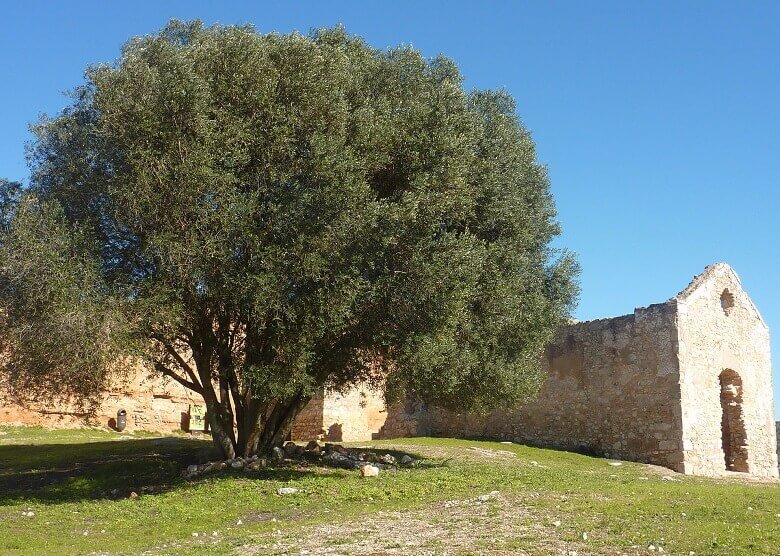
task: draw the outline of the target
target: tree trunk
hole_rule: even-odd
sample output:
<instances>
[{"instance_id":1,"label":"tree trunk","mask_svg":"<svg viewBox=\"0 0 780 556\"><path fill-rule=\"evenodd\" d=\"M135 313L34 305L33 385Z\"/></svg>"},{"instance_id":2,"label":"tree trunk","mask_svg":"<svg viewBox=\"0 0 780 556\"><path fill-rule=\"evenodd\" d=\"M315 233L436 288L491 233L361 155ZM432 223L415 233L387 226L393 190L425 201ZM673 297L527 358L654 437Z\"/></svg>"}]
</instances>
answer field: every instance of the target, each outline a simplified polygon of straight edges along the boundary
<instances>
[{"instance_id":1,"label":"tree trunk","mask_svg":"<svg viewBox=\"0 0 780 556\"><path fill-rule=\"evenodd\" d=\"M239 424L238 436L239 452L246 457L254 455L269 455L275 446L281 446L289 433L295 419L308 402L309 398L300 393L289 400L276 400L271 407L265 406L254 407L252 412L247 411L247 417L252 417Z\"/></svg>"},{"instance_id":2,"label":"tree trunk","mask_svg":"<svg viewBox=\"0 0 780 556\"><path fill-rule=\"evenodd\" d=\"M230 430L226 430L224 422L224 415L221 414L223 409L221 404L216 403L216 399L209 400L208 398L205 399L209 420L209 425L213 441L220 455L221 459L232 459L236 457L236 452L233 437L232 424Z\"/></svg>"}]
</instances>

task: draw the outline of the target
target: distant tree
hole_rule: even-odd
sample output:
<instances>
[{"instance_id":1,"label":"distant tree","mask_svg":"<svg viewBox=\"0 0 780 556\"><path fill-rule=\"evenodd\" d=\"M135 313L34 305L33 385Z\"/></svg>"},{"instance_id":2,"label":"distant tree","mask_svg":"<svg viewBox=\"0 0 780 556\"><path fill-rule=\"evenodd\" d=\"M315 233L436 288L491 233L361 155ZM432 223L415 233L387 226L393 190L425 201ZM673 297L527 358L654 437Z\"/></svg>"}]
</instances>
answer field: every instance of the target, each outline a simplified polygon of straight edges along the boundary
<instances>
[{"instance_id":1,"label":"distant tree","mask_svg":"<svg viewBox=\"0 0 780 556\"><path fill-rule=\"evenodd\" d=\"M203 396L215 444L225 457L266 452L283 441L299 411L322 385L340 390L362 381L385 388L390 400L406 394L440 406L474 410L518 403L534 394L542 381L539 358L554 329L567 317L577 294L574 258L550 247L558 229L546 170L536 161L534 143L515 115L515 103L506 92L464 92L457 65L442 56L428 61L410 46L380 52L338 27L304 35L259 34L252 28L172 21L160 34L130 39L116 63L89 68L71 103L59 116L38 122L30 150L31 178L27 188L3 185L0 242L0 298L6 353L3 378L18 393L67 399L93 409L109 380L139 358L153 371Z\"/></svg>"}]
</instances>

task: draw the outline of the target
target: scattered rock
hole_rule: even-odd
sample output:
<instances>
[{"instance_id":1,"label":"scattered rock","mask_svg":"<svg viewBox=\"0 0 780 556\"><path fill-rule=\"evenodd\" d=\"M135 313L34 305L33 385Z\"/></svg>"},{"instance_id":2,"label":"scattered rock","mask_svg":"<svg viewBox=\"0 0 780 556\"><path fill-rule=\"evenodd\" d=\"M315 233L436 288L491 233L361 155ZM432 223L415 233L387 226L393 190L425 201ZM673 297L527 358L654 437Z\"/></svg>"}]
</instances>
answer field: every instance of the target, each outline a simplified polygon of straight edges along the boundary
<instances>
[{"instance_id":1,"label":"scattered rock","mask_svg":"<svg viewBox=\"0 0 780 556\"><path fill-rule=\"evenodd\" d=\"M553 523L552 523L554 527L560 527L562 523L560 520L555 520L557 521L553 521Z\"/></svg>"},{"instance_id":2,"label":"scattered rock","mask_svg":"<svg viewBox=\"0 0 780 556\"><path fill-rule=\"evenodd\" d=\"M582 539L583 541L587 541L588 540L588 536L587 532L583 532L582 535Z\"/></svg>"},{"instance_id":3,"label":"scattered rock","mask_svg":"<svg viewBox=\"0 0 780 556\"><path fill-rule=\"evenodd\" d=\"M22 516L27 517L34 517L35 515L36 514L32 511L22 511Z\"/></svg>"},{"instance_id":4,"label":"scattered rock","mask_svg":"<svg viewBox=\"0 0 780 556\"><path fill-rule=\"evenodd\" d=\"M608 465L617 467L622 465L622 462L608 462Z\"/></svg>"},{"instance_id":5,"label":"scattered rock","mask_svg":"<svg viewBox=\"0 0 780 556\"><path fill-rule=\"evenodd\" d=\"M417 461L407 454L406 454L401 458L400 463L404 465L414 465Z\"/></svg>"},{"instance_id":6,"label":"scattered rock","mask_svg":"<svg viewBox=\"0 0 780 556\"><path fill-rule=\"evenodd\" d=\"M339 444L330 443L326 443L324 449L325 453L328 454L336 452L340 453L344 455L348 455L349 453L348 449Z\"/></svg>"},{"instance_id":7,"label":"scattered rock","mask_svg":"<svg viewBox=\"0 0 780 556\"><path fill-rule=\"evenodd\" d=\"M319 443L315 440L310 440L306 445L304 449L307 451L320 451L321 449Z\"/></svg>"},{"instance_id":8,"label":"scattered rock","mask_svg":"<svg viewBox=\"0 0 780 556\"><path fill-rule=\"evenodd\" d=\"M662 480L669 481L674 481L678 480L671 476L664 476L663 475Z\"/></svg>"},{"instance_id":9,"label":"scattered rock","mask_svg":"<svg viewBox=\"0 0 780 556\"><path fill-rule=\"evenodd\" d=\"M284 487L277 489L276 493L281 496L295 494L299 492L299 489L291 487Z\"/></svg>"},{"instance_id":10,"label":"scattered rock","mask_svg":"<svg viewBox=\"0 0 780 556\"><path fill-rule=\"evenodd\" d=\"M198 465L189 465L187 468L186 473L190 475L194 475L197 474L198 470Z\"/></svg>"},{"instance_id":11,"label":"scattered rock","mask_svg":"<svg viewBox=\"0 0 780 556\"><path fill-rule=\"evenodd\" d=\"M390 454L384 454L378 458L381 463L384 463L390 465L394 465L396 462L396 458Z\"/></svg>"},{"instance_id":12,"label":"scattered rock","mask_svg":"<svg viewBox=\"0 0 780 556\"><path fill-rule=\"evenodd\" d=\"M371 464L367 464L360 467L360 473L362 477L377 477L380 472L379 468Z\"/></svg>"},{"instance_id":13,"label":"scattered rock","mask_svg":"<svg viewBox=\"0 0 780 556\"><path fill-rule=\"evenodd\" d=\"M243 524L243 522L240 518L239 521L238 519L236 525L239 526Z\"/></svg>"},{"instance_id":14,"label":"scattered rock","mask_svg":"<svg viewBox=\"0 0 780 556\"><path fill-rule=\"evenodd\" d=\"M304 450L303 448L295 443L290 441L285 444L284 449L285 454L288 458L295 459L301 456Z\"/></svg>"},{"instance_id":15,"label":"scattered rock","mask_svg":"<svg viewBox=\"0 0 780 556\"><path fill-rule=\"evenodd\" d=\"M133 491L129 493L129 498L134 499L136 499L140 496L134 491Z\"/></svg>"},{"instance_id":16,"label":"scattered rock","mask_svg":"<svg viewBox=\"0 0 780 556\"><path fill-rule=\"evenodd\" d=\"M327 465L334 467L351 470L357 468L360 463L357 459L353 459L347 455L337 451L333 451L324 455L321 461Z\"/></svg>"},{"instance_id":17,"label":"scattered rock","mask_svg":"<svg viewBox=\"0 0 780 556\"><path fill-rule=\"evenodd\" d=\"M230 464L230 466L234 469L242 469L244 466L244 462L240 459L234 459Z\"/></svg>"}]
</instances>

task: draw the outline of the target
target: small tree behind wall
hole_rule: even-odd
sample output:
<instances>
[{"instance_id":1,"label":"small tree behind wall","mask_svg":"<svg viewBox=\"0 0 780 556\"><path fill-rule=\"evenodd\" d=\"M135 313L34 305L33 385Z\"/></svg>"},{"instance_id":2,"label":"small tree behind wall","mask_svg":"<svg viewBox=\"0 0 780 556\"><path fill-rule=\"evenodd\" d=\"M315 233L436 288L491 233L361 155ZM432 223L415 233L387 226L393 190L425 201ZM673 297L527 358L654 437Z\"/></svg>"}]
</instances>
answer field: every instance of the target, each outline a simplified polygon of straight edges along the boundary
<instances>
[{"instance_id":1,"label":"small tree behind wall","mask_svg":"<svg viewBox=\"0 0 780 556\"><path fill-rule=\"evenodd\" d=\"M4 182L0 207L0 299L4 316L0 333L8 350L2 377L16 392L74 400L93 408L112 374L125 372L117 362L143 360L151 371L175 381L203 397L215 443L224 457L267 452L285 438L296 415L319 387L344 388L364 380L387 389L388 396L412 395L435 405L470 410L515 404L533 395L541 383L539 356L554 330L568 315L576 296L576 263L549 245L558 233L547 174L536 160L533 142L517 118L513 99L503 92L465 92L456 64L442 56L428 61L409 46L382 52L337 28L301 35L260 34L250 27L212 26L172 21L160 34L129 40L116 63L89 68L70 105L56 117L39 122L30 152L31 178L26 188Z\"/></svg>"}]
</instances>

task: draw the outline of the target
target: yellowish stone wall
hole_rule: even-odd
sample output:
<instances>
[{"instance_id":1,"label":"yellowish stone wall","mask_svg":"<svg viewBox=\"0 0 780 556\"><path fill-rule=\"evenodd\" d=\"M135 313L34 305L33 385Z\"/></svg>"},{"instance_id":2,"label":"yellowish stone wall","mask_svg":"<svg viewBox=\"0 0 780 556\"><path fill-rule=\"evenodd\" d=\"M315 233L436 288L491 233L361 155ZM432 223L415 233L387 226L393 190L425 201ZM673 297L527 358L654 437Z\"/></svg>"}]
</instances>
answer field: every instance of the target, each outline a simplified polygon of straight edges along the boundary
<instances>
[{"instance_id":1,"label":"yellowish stone wall","mask_svg":"<svg viewBox=\"0 0 780 556\"><path fill-rule=\"evenodd\" d=\"M0 397L0 423L15 425L37 425L51 427L69 428L90 425L112 427L118 411L123 408L127 413L127 431L141 430L167 432L179 430L188 425L189 404L203 404L201 399L175 382L158 379L149 379L146 372L140 368L126 380L115 382L103 397L102 403L96 415L87 417L76 412L75 408L45 401L23 407L6 398Z\"/></svg>"},{"instance_id":2,"label":"yellowish stone wall","mask_svg":"<svg viewBox=\"0 0 780 556\"><path fill-rule=\"evenodd\" d=\"M616 458L654 463L681 470L682 459L681 416L677 351L676 315L674 304L668 303L635 310L634 314L616 318L577 323L563 328L547 350L544 362L548 376L537 398L519 409L493 412L484 417L432 410L428 426L434 435L443 436L493 438L594 454Z\"/></svg>"}]
</instances>

